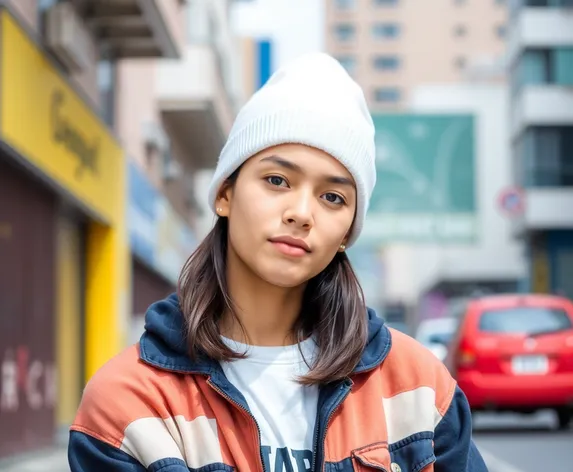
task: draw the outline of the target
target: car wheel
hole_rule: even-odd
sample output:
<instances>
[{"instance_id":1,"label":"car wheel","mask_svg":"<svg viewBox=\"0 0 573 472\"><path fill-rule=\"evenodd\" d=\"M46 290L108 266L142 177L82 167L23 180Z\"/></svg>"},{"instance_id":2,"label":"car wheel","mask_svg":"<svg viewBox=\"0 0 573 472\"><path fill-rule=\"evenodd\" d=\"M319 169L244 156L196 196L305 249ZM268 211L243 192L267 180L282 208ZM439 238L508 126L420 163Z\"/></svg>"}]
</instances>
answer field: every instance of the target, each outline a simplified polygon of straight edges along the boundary
<instances>
[{"instance_id":1,"label":"car wheel","mask_svg":"<svg viewBox=\"0 0 573 472\"><path fill-rule=\"evenodd\" d=\"M573 411L560 409L556 411L558 420L558 429L562 431L568 429L573 419Z\"/></svg>"}]
</instances>

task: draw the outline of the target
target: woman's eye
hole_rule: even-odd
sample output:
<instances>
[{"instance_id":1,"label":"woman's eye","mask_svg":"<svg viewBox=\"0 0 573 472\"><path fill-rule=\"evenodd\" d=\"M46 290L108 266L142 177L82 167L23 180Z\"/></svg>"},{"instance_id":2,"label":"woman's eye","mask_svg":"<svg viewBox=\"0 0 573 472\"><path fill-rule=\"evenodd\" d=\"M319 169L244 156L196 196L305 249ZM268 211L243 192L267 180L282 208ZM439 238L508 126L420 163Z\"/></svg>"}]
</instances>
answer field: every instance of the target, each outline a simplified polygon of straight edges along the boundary
<instances>
[{"instance_id":1,"label":"woman's eye","mask_svg":"<svg viewBox=\"0 0 573 472\"><path fill-rule=\"evenodd\" d=\"M267 177L267 180L271 185L280 187L287 186L286 184L286 180L284 178L277 176L269 176L271 177Z\"/></svg>"},{"instance_id":2,"label":"woman's eye","mask_svg":"<svg viewBox=\"0 0 573 472\"><path fill-rule=\"evenodd\" d=\"M323 195L323 198L330 203L337 204L343 204L345 203L343 199L338 194L332 193L327 193Z\"/></svg>"}]
</instances>

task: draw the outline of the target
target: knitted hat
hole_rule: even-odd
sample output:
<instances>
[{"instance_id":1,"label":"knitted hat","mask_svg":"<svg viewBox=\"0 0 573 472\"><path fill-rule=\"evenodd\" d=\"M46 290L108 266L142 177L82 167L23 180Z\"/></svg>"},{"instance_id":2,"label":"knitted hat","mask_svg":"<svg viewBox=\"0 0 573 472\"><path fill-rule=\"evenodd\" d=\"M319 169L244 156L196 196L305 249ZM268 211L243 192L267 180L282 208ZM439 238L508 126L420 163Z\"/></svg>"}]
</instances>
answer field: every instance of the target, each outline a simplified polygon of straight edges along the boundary
<instances>
[{"instance_id":1,"label":"knitted hat","mask_svg":"<svg viewBox=\"0 0 573 472\"><path fill-rule=\"evenodd\" d=\"M374 127L362 90L335 59L324 53L311 53L298 58L276 71L262 88L255 93L239 112L220 156L209 190L209 202L214 212L217 195L223 182L248 159L262 150L281 144L296 143L307 145L324 151L342 163L353 177L357 187L357 208L352 232L346 245L348 247L356 241L362 229L370 198L376 181Z\"/></svg>"}]
</instances>

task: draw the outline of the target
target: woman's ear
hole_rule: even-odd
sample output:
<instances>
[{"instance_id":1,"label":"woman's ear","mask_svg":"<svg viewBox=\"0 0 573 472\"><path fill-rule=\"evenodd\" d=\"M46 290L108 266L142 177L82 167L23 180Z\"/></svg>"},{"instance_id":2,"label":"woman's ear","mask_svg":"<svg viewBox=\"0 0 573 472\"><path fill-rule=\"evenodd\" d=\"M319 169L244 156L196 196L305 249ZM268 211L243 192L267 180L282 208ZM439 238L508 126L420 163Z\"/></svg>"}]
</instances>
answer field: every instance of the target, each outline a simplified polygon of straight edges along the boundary
<instances>
[{"instance_id":1,"label":"woman's ear","mask_svg":"<svg viewBox=\"0 0 573 472\"><path fill-rule=\"evenodd\" d=\"M225 182L222 186L218 194L216 201L216 212L219 217L228 217L229 215L230 204L232 197L232 186Z\"/></svg>"}]
</instances>

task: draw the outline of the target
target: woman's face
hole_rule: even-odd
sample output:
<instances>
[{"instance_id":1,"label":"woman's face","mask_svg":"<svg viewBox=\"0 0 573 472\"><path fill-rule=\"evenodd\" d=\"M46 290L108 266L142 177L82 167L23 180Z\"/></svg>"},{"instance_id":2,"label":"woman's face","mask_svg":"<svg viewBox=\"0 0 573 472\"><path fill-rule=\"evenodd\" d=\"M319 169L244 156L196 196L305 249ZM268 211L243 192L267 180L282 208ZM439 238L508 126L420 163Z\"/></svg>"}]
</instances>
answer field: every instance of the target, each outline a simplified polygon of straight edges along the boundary
<instances>
[{"instance_id":1,"label":"woman's face","mask_svg":"<svg viewBox=\"0 0 573 472\"><path fill-rule=\"evenodd\" d=\"M234 186L223 191L217 201L218 214L229 218L229 240L230 248L246 266L260 278L273 285L284 287L296 287L320 273L331 262L341 245L345 243L355 215L356 199L356 189L352 177L343 165L325 152L299 144L289 144L270 148L249 159L242 167Z\"/></svg>"}]
</instances>

